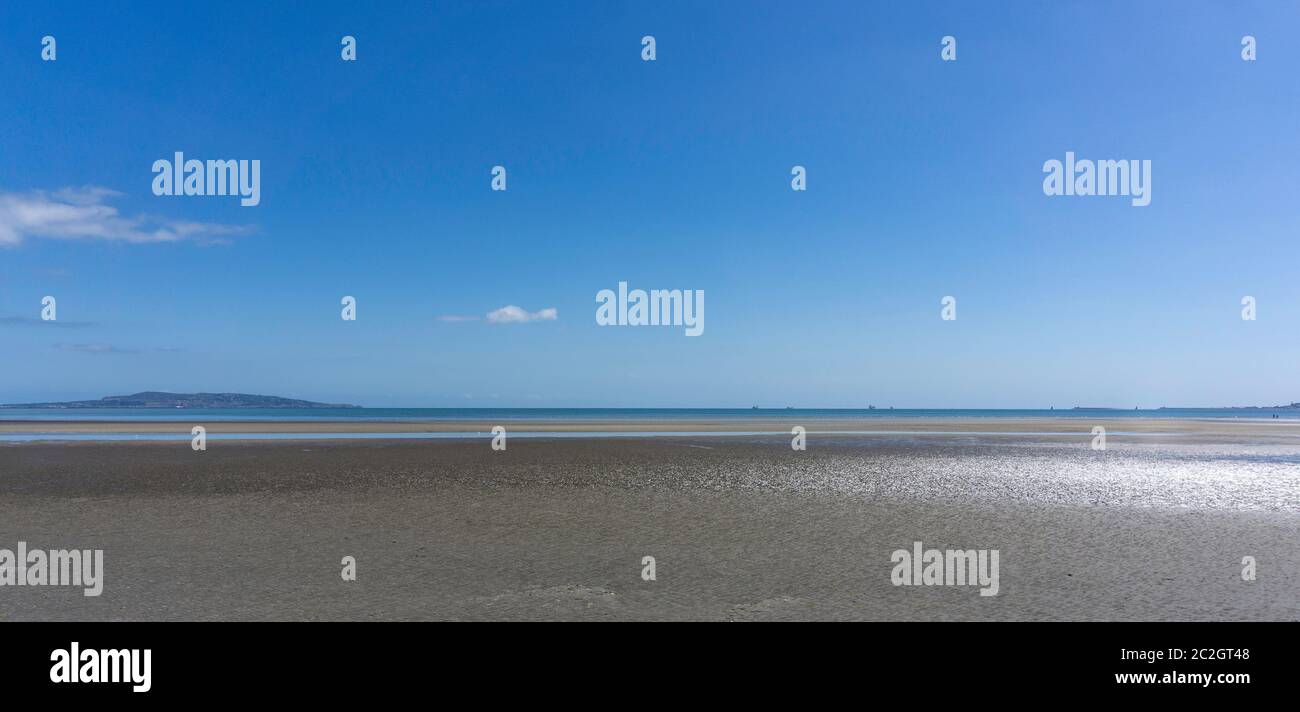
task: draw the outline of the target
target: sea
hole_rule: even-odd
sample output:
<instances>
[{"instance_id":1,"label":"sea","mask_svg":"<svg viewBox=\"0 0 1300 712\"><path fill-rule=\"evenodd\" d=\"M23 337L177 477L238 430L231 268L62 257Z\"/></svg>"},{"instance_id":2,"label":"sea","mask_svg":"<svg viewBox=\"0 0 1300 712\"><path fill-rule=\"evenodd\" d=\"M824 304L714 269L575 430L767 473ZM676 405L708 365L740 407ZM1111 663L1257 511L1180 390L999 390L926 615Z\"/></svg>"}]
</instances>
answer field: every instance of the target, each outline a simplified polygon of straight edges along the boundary
<instances>
[{"instance_id":1,"label":"sea","mask_svg":"<svg viewBox=\"0 0 1300 712\"><path fill-rule=\"evenodd\" d=\"M461 421L465 420L516 421L522 420L579 421L637 421L709 419L732 420L783 418L1041 418L1240 419L1300 419L1300 408L1184 408L1128 409L1092 408L1062 409L917 409L895 408L853 409L769 408L340 408L246 408L224 409L179 408L0 408L0 421L89 421L122 422L144 421L273 422L300 421L341 422Z\"/></svg>"}]
</instances>

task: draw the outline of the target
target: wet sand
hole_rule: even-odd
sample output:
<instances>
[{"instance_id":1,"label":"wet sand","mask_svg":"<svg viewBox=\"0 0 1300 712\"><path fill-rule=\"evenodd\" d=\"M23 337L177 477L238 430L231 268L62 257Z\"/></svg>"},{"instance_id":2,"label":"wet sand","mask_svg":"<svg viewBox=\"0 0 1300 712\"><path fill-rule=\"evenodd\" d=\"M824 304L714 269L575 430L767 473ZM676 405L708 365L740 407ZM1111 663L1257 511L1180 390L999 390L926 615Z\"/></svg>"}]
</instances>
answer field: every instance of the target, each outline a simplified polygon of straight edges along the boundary
<instances>
[{"instance_id":1,"label":"wet sand","mask_svg":"<svg viewBox=\"0 0 1300 712\"><path fill-rule=\"evenodd\" d=\"M0 587L0 619L9 620L1183 620L1300 620L1300 448L1293 446L1120 443L1103 453L1052 438L1026 442L949 437L813 440L806 452L792 452L788 438L543 439L511 441L506 452L492 452L486 441L210 443L207 452L193 452L187 443L10 444L0 448L0 548L104 548L106 589L97 599L68 588ZM1000 595L982 598L975 587L897 587L890 584L891 553L918 540L937 548L997 548L1000 552ZM1248 554L1258 559L1258 581L1241 580L1241 559ZM357 557L357 581L341 580L343 556ZM642 581L642 556L655 556L657 581Z\"/></svg>"},{"instance_id":2,"label":"wet sand","mask_svg":"<svg viewBox=\"0 0 1300 712\"><path fill-rule=\"evenodd\" d=\"M653 433L744 432L789 433L795 425L804 427L810 434L843 432L960 434L973 432L989 434L1051 433L1090 440L1092 428L1098 425L1122 438L1126 433L1176 436L1200 441L1300 443L1300 419L1209 419L1099 418L889 417L799 419L791 417L754 417L738 418L553 420L533 419L490 421L459 420L327 421L219 421L187 420L120 422L85 420L50 421L0 420L0 434L63 433L158 434L189 435L194 425L202 425L211 434L243 433L247 434L410 433L447 433L490 434L494 426L503 426L511 433Z\"/></svg>"}]
</instances>

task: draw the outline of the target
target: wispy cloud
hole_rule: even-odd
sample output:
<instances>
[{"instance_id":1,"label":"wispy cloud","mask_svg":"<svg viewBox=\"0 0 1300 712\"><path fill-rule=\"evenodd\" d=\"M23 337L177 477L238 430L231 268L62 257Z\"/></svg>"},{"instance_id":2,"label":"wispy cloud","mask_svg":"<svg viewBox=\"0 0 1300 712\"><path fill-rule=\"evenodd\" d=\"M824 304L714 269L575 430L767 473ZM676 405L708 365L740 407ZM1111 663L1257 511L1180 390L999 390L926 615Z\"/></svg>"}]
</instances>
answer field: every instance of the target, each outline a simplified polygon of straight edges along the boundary
<instances>
[{"instance_id":1,"label":"wispy cloud","mask_svg":"<svg viewBox=\"0 0 1300 712\"><path fill-rule=\"evenodd\" d=\"M557 309L553 308L544 309L534 312L530 312L516 305L508 305L490 312L483 317L472 315L443 315L435 317L437 321L447 323L459 323L485 321L492 324L502 324L523 323L535 321L555 321L558 317Z\"/></svg>"},{"instance_id":2,"label":"wispy cloud","mask_svg":"<svg viewBox=\"0 0 1300 712\"><path fill-rule=\"evenodd\" d=\"M81 343L69 344L61 343L55 345L55 348L64 351L95 355L104 355L133 354L140 352L135 349L126 349L102 343Z\"/></svg>"},{"instance_id":3,"label":"wispy cloud","mask_svg":"<svg viewBox=\"0 0 1300 712\"><path fill-rule=\"evenodd\" d=\"M219 242L227 238L251 232L251 226L219 224L174 220L148 215L125 216L107 202L121 193L100 187L64 188L56 191L0 192L0 247L15 247L29 237L55 239L124 241L130 243L172 242L188 239L205 242Z\"/></svg>"},{"instance_id":4,"label":"wispy cloud","mask_svg":"<svg viewBox=\"0 0 1300 712\"><path fill-rule=\"evenodd\" d=\"M533 312L529 312L520 307L513 305L508 305L490 312L485 316L488 323L499 324L522 323L536 321L555 321L558 317L557 308L548 308Z\"/></svg>"},{"instance_id":5,"label":"wispy cloud","mask_svg":"<svg viewBox=\"0 0 1300 712\"><path fill-rule=\"evenodd\" d=\"M54 320L48 321L33 317L11 316L0 316L0 326L39 326L47 328L80 328L94 326L94 322L80 321Z\"/></svg>"},{"instance_id":6,"label":"wispy cloud","mask_svg":"<svg viewBox=\"0 0 1300 712\"><path fill-rule=\"evenodd\" d=\"M113 355L136 354L143 353L141 349L118 347L110 344L100 343L60 343L55 345L56 350L93 355ZM179 353L185 350L181 348L167 347L157 347L146 350L155 353Z\"/></svg>"}]
</instances>

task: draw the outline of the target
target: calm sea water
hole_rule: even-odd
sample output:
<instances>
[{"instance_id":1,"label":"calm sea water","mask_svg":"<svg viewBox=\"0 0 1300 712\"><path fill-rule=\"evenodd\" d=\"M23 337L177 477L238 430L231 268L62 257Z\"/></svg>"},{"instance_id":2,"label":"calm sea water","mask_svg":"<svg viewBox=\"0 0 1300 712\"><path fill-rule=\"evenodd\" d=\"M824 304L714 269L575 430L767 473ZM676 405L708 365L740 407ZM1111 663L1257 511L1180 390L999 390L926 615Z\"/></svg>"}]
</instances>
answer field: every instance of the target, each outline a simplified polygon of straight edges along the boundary
<instances>
[{"instance_id":1,"label":"calm sea water","mask_svg":"<svg viewBox=\"0 0 1300 712\"><path fill-rule=\"evenodd\" d=\"M210 422L281 421L431 421L484 420L499 421L522 420L588 421L701 419L804 418L1020 418L1037 417L1060 418L1203 418L1300 419L1300 409L1088 409L1084 410L1012 409L785 409L632 409L610 408L372 408L350 409L161 409L0 409L0 420L67 421L71 420L120 421L191 421L197 418Z\"/></svg>"}]
</instances>

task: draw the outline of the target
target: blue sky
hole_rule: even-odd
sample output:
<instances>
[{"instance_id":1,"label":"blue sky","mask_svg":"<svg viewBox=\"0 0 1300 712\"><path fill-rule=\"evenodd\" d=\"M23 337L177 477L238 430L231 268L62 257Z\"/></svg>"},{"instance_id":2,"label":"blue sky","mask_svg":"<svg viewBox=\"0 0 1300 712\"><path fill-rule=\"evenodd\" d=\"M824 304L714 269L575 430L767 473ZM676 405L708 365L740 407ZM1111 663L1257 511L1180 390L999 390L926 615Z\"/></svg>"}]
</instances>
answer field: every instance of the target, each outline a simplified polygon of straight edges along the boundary
<instances>
[{"instance_id":1,"label":"blue sky","mask_svg":"<svg viewBox=\"0 0 1300 712\"><path fill-rule=\"evenodd\" d=\"M110 236L67 238L28 225L0 242L0 402L85 398L144 390L253 392L377 406L574 406L1033 407L1275 404L1300 399L1300 82L1300 9L1292 3L847 3L725 2L224 3L207 9L160 2L117 4L51 2L0 7L0 206L0 238L23 206L76 199ZM594 294L623 280L635 287L705 290L706 333L691 339L678 328L596 326ZM1120 197L1045 197L1042 164L1069 151L1086 158L1152 160L1152 204L1139 208ZM153 196L151 164L178 151L190 158L261 160L261 205L241 208L236 198ZM209 232L171 241L126 241L136 225L202 225ZM552 321L494 325L481 317L506 305L558 312ZM58 298L58 323L39 321L42 296ZM358 62L340 60L341 36L357 37ZM341 296L358 298L358 321L340 320ZM940 61L942 36L958 38L958 61ZM808 191L791 191L790 168L807 166ZM1258 61L1241 61L1241 36L1257 37ZM507 167L508 191L490 191L491 168ZM957 297L958 320L940 320L940 298ZM641 61L641 36L656 36L657 61ZM1240 319L1242 295L1258 299L1258 320ZM57 61L41 61L42 36L57 38Z\"/></svg>"}]
</instances>

